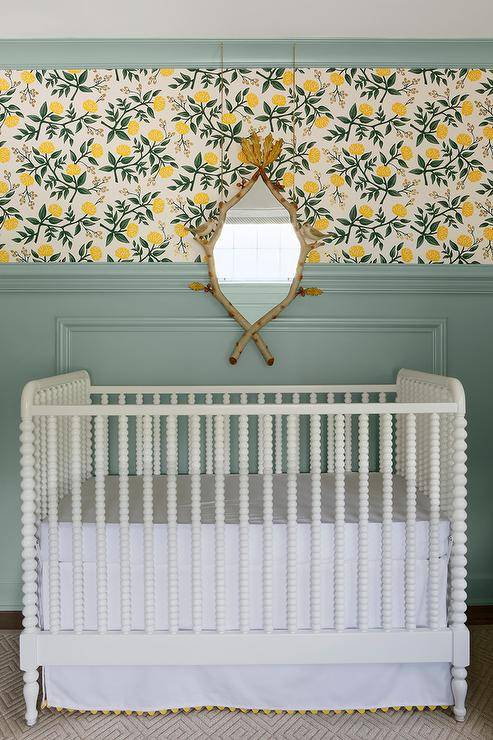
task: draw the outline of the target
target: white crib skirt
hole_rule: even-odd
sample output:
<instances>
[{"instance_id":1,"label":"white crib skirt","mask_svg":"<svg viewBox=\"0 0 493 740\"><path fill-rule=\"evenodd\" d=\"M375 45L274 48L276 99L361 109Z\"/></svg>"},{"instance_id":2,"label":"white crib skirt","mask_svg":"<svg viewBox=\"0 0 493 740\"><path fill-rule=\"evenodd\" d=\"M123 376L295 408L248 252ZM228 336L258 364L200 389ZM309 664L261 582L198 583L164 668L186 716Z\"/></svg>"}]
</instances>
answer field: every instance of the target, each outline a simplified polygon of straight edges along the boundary
<instances>
[{"instance_id":1,"label":"white crib skirt","mask_svg":"<svg viewBox=\"0 0 493 740\"><path fill-rule=\"evenodd\" d=\"M437 706L453 704L450 677L450 665L446 663L417 664L233 666L48 667L44 669L44 689L47 706L89 710L115 710L156 711L164 709L213 706L252 709L316 710L329 709L367 709L394 706Z\"/></svg>"}]
</instances>

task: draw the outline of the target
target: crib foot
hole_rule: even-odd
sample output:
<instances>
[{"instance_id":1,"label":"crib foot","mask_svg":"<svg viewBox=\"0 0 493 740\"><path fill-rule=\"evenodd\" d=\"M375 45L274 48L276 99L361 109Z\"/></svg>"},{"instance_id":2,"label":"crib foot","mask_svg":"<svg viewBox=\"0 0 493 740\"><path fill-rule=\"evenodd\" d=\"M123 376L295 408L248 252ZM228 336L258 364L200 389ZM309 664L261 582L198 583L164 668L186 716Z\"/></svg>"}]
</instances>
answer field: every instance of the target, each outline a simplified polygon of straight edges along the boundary
<instances>
[{"instance_id":1,"label":"crib foot","mask_svg":"<svg viewBox=\"0 0 493 740\"><path fill-rule=\"evenodd\" d=\"M465 704L465 700L467 692L467 684L466 680L467 672L465 668L452 666L452 691L454 698L454 706L453 710L456 721L461 722L465 720L466 713Z\"/></svg>"},{"instance_id":2,"label":"crib foot","mask_svg":"<svg viewBox=\"0 0 493 740\"><path fill-rule=\"evenodd\" d=\"M38 670L33 670L31 671L25 671L23 675L24 685L23 691L26 708L25 719L28 726L32 726L36 723L37 717L37 702L39 690L38 677Z\"/></svg>"}]
</instances>

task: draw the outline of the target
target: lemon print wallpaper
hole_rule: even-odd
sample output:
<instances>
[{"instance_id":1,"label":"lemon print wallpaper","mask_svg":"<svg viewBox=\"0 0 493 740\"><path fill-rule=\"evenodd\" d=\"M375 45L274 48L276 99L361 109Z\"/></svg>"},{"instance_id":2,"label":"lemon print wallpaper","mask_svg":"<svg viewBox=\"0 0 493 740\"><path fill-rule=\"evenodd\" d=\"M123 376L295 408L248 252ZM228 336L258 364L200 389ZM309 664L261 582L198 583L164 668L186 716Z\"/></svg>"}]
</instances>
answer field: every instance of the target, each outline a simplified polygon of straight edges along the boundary
<instances>
[{"instance_id":1,"label":"lemon print wallpaper","mask_svg":"<svg viewBox=\"0 0 493 740\"><path fill-rule=\"evenodd\" d=\"M300 217L327 235L322 245L308 255L309 262L382 263L493 263L493 69L299 69L228 69L25 70L0 72L0 262L94 262L195 261L201 258L200 247L195 244L189 229L212 217L220 200L227 197L252 171L241 159L240 140L253 130L285 139L282 156L271 167L270 176L298 206Z\"/></svg>"}]
</instances>

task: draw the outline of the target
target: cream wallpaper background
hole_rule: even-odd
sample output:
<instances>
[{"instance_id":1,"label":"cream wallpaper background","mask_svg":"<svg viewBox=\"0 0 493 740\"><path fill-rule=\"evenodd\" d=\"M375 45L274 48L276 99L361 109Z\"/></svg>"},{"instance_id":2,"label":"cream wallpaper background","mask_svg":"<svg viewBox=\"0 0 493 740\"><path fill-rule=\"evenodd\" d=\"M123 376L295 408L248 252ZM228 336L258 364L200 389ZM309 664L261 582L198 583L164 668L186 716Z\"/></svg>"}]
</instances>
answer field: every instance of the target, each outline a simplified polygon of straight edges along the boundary
<instances>
[{"instance_id":1,"label":"cream wallpaper background","mask_svg":"<svg viewBox=\"0 0 493 740\"><path fill-rule=\"evenodd\" d=\"M253 129L285 138L283 154L269 174L298 205L301 220L310 222L327 235L323 245L309 255L310 262L493 263L493 70L311 69L263 69L189 70L185 69L125 70L32 70L0 72L0 262L195 261L201 253L188 230L213 215L219 200L232 192L251 171L239 158L239 140Z\"/></svg>"}]
</instances>

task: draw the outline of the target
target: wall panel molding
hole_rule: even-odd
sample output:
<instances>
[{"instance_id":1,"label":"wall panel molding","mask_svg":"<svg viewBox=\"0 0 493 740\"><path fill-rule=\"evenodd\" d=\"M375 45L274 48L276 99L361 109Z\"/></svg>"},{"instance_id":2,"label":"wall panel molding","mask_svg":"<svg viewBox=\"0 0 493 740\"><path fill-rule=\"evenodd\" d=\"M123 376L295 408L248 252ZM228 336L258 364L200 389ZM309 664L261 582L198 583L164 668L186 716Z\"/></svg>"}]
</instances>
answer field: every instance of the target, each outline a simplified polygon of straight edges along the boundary
<instances>
[{"instance_id":1,"label":"wall panel molding","mask_svg":"<svg viewBox=\"0 0 493 740\"><path fill-rule=\"evenodd\" d=\"M255 66L260 67L291 66L293 57L293 44L296 44L296 64L301 67L349 67L380 66L403 67L491 67L493 63L493 39L389 39L367 38L275 39L137 39L112 38L80 39L3 39L0 46L0 68L28 69L39 68L116 68L120 67L157 68L166 66L191 68L196 67L216 67L220 65L222 42L225 64L242 67Z\"/></svg>"},{"instance_id":2,"label":"wall panel molding","mask_svg":"<svg viewBox=\"0 0 493 740\"><path fill-rule=\"evenodd\" d=\"M0 292L53 293L89 293L98 292L139 293L189 292L188 283L192 281L208 281L208 275L205 263L83 264L58 263L53 265L41 264L11 264L0 266ZM304 286L316 285L329 293L416 293L493 294L493 265L360 265L321 264L304 266ZM237 296L247 302L262 303L261 296L265 295L267 303L271 302L272 284L229 284ZM197 294L196 301L204 301L204 295ZM280 285L275 285L276 293Z\"/></svg>"},{"instance_id":3,"label":"wall panel molding","mask_svg":"<svg viewBox=\"0 0 493 740\"><path fill-rule=\"evenodd\" d=\"M56 317L56 373L63 373L78 369L72 366L72 349L76 333L114 332L133 333L151 332L155 333L214 332L238 334L238 327L231 318L178 317L174 318L152 317ZM433 373L446 374L447 342L447 320L443 318L311 318L280 318L264 330L265 335L279 333L315 332L326 334L339 332L367 334L387 332L410 333L420 333L431 337L432 349L431 365Z\"/></svg>"}]
</instances>

